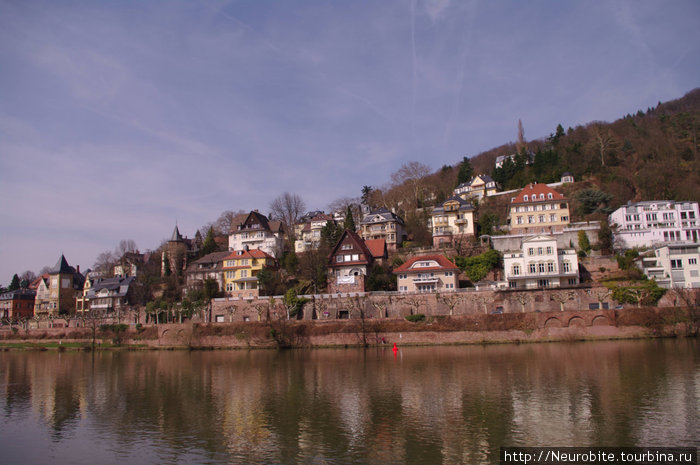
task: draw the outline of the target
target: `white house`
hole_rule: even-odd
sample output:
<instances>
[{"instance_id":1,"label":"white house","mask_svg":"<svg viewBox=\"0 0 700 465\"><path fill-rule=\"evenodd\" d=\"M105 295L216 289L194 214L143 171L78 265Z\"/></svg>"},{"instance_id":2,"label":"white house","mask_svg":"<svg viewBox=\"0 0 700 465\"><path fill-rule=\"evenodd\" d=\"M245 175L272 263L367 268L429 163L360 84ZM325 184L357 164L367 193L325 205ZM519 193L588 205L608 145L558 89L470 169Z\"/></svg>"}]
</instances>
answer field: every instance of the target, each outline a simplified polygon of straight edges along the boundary
<instances>
[{"instance_id":1,"label":"white house","mask_svg":"<svg viewBox=\"0 0 700 465\"><path fill-rule=\"evenodd\" d=\"M265 216L255 210L251 212L240 223L238 218L233 221L229 237L229 251L259 249L274 257L281 257L284 246L284 229L282 223L278 221L271 221Z\"/></svg>"},{"instance_id":2,"label":"white house","mask_svg":"<svg viewBox=\"0 0 700 465\"><path fill-rule=\"evenodd\" d=\"M615 241L617 246L621 248L650 247L657 243L686 241L697 242L700 237L700 214L698 202L680 202L665 200L630 203L615 210L609 217L609 221L615 232Z\"/></svg>"},{"instance_id":3,"label":"white house","mask_svg":"<svg viewBox=\"0 0 700 465\"><path fill-rule=\"evenodd\" d=\"M638 259L637 263L648 278L654 278L661 287L668 288L700 288L700 246L695 243L682 242L670 244L658 245L652 251Z\"/></svg>"},{"instance_id":4,"label":"white house","mask_svg":"<svg viewBox=\"0 0 700 465\"><path fill-rule=\"evenodd\" d=\"M578 259L575 249L557 247L557 241L554 237L546 235L538 235L523 240L521 250L517 251L508 251L503 254L505 280L510 288L532 288L569 286L579 284L579 274Z\"/></svg>"}]
</instances>

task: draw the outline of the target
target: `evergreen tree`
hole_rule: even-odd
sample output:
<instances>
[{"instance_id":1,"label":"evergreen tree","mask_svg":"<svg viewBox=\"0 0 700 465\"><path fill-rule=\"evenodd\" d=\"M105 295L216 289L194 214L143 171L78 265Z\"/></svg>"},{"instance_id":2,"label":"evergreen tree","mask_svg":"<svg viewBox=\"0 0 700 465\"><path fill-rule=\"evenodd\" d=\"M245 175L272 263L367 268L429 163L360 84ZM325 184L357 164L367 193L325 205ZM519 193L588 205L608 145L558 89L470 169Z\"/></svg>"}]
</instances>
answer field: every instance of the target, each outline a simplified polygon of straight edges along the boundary
<instances>
[{"instance_id":1,"label":"evergreen tree","mask_svg":"<svg viewBox=\"0 0 700 465\"><path fill-rule=\"evenodd\" d=\"M584 252L587 253L591 250L591 245L587 235L584 230L580 230L578 233L578 242L579 250Z\"/></svg>"},{"instance_id":2,"label":"evergreen tree","mask_svg":"<svg viewBox=\"0 0 700 465\"><path fill-rule=\"evenodd\" d=\"M202 248L200 252L200 256L202 257L209 254L217 251L218 247L215 241L213 227L210 227L207 233L207 235L203 243Z\"/></svg>"},{"instance_id":3,"label":"evergreen tree","mask_svg":"<svg viewBox=\"0 0 700 465\"><path fill-rule=\"evenodd\" d=\"M470 161L468 157L465 156L460 164L458 173L457 178L457 185L468 182L472 179L474 172L473 168Z\"/></svg>"},{"instance_id":4,"label":"evergreen tree","mask_svg":"<svg viewBox=\"0 0 700 465\"><path fill-rule=\"evenodd\" d=\"M333 248L335 246L343 232L343 228L336 225L333 221L329 220L326 224L321 231L321 236L322 240L329 249Z\"/></svg>"},{"instance_id":5,"label":"evergreen tree","mask_svg":"<svg viewBox=\"0 0 700 465\"><path fill-rule=\"evenodd\" d=\"M351 205L348 205L346 210L344 224L344 229L354 232L356 231L356 227L354 221Z\"/></svg>"},{"instance_id":6,"label":"evergreen tree","mask_svg":"<svg viewBox=\"0 0 700 465\"><path fill-rule=\"evenodd\" d=\"M12 278L11 282L8 288L9 291L13 291L19 289L20 287L20 283L19 278L17 274L14 274Z\"/></svg>"}]
</instances>

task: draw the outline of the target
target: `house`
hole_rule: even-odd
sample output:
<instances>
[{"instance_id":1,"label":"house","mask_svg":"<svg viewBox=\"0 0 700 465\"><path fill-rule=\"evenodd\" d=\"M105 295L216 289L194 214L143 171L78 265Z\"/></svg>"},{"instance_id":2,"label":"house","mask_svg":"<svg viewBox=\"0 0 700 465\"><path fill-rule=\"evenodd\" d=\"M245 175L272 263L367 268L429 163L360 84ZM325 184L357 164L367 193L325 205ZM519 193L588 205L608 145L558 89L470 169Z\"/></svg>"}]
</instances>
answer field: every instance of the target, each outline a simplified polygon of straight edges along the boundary
<instances>
[{"instance_id":1,"label":"house","mask_svg":"<svg viewBox=\"0 0 700 465\"><path fill-rule=\"evenodd\" d=\"M561 194L544 184L533 183L522 189L518 195L511 199L507 220L512 234L537 234L561 231L570 223L570 217L568 200Z\"/></svg>"},{"instance_id":2,"label":"house","mask_svg":"<svg viewBox=\"0 0 700 465\"><path fill-rule=\"evenodd\" d=\"M572 173L568 172L564 172L561 177L560 182L562 184L569 183L573 183L574 181L574 177Z\"/></svg>"},{"instance_id":3,"label":"house","mask_svg":"<svg viewBox=\"0 0 700 465\"><path fill-rule=\"evenodd\" d=\"M47 277L40 280L35 301L34 311L35 315L53 315L73 313L76 308L76 298L81 292L84 282L84 276L80 274L79 269L70 266L62 254L56 265L47 273Z\"/></svg>"},{"instance_id":4,"label":"house","mask_svg":"<svg viewBox=\"0 0 700 465\"><path fill-rule=\"evenodd\" d=\"M462 198L467 201L471 198L476 198L480 200L484 197L497 193L498 189L495 181L489 176L484 174L480 174L472 178L469 182L461 183L454 191L454 195Z\"/></svg>"},{"instance_id":5,"label":"house","mask_svg":"<svg viewBox=\"0 0 700 465\"><path fill-rule=\"evenodd\" d=\"M34 310L36 291L26 288L22 288L0 294L0 319L14 321L31 318L34 314Z\"/></svg>"},{"instance_id":6,"label":"house","mask_svg":"<svg viewBox=\"0 0 700 465\"><path fill-rule=\"evenodd\" d=\"M211 279L216 280L219 290L225 289L225 283L223 265L224 259L231 254L228 250L223 252L215 252L208 254L201 258L191 263L186 272L186 284L187 290L201 289L207 279Z\"/></svg>"},{"instance_id":7,"label":"house","mask_svg":"<svg viewBox=\"0 0 700 465\"><path fill-rule=\"evenodd\" d=\"M509 155L500 155L496 157L495 164L495 168L502 168L507 159L514 163L515 163L518 154L514 153ZM530 165L534 161L535 153L531 151L526 152L525 165Z\"/></svg>"},{"instance_id":8,"label":"house","mask_svg":"<svg viewBox=\"0 0 700 465\"><path fill-rule=\"evenodd\" d=\"M387 246L384 239L370 239L365 241L355 232L345 230L329 256L328 269L328 289L330 293L365 292L365 279L374 264L386 258Z\"/></svg>"},{"instance_id":9,"label":"house","mask_svg":"<svg viewBox=\"0 0 700 465\"><path fill-rule=\"evenodd\" d=\"M301 253L318 248L321 240L321 231L326 225L329 220L334 224L336 224L334 218L322 212L313 212L316 213L313 217L307 217L295 227L296 231L295 250L296 253Z\"/></svg>"},{"instance_id":10,"label":"house","mask_svg":"<svg viewBox=\"0 0 700 465\"><path fill-rule=\"evenodd\" d=\"M549 235L537 235L523 240L521 250L515 251L508 251L503 254L503 267L505 280L510 288L534 288L571 286L579 284L579 276L578 257L575 248L563 248L558 246L556 238Z\"/></svg>"},{"instance_id":11,"label":"house","mask_svg":"<svg viewBox=\"0 0 700 465\"><path fill-rule=\"evenodd\" d=\"M366 240L379 239L385 240L388 249L394 251L406 240L407 234L405 228L403 219L394 213L385 208L379 208L364 216L360 224L360 234L362 238Z\"/></svg>"},{"instance_id":12,"label":"house","mask_svg":"<svg viewBox=\"0 0 700 465\"><path fill-rule=\"evenodd\" d=\"M473 205L469 202L458 196L453 196L445 201L439 206L433 209L430 216L430 222L429 226L431 230L433 238L433 246L437 247L446 244L450 244L454 245L467 241L470 237L474 237L476 232L475 217L475 210Z\"/></svg>"},{"instance_id":13,"label":"house","mask_svg":"<svg viewBox=\"0 0 700 465\"><path fill-rule=\"evenodd\" d=\"M86 297L89 305L88 308L90 312L109 313L124 311L132 304L131 297L135 277L132 276L126 277L117 276L108 278L96 278L87 292Z\"/></svg>"},{"instance_id":14,"label":"house","mask_svg":"<svg viewBox=\"0 0 700 465\"><path fill-rule=\"evenodd\" d=\"M425 255L411 258L393 271L397 276L397 283L399 292L408 293L414 292L415 293L453 291L459 287L458 275L460 270L457 266L444 256L440 255Z\"/></svg>"},{"instance_id":15,"label":"house","mask_svg":"<svg viewBox=\"0 0 700 465\"><path fill-rule=\"evenodd\" d=\"M227 296L238 297L248 299L255 298L259 296L260 287L258 281L258 275L264 267L275 267L276 263L275 258L262 250L256 249L238 250L233 252L229 252L227 256L223 258L224 289Z\"/></svg>"},{"instance_id":16,"label":"house","mask_svg":"<svg viewBox=\"0 0 700 465\"><path fill-rule=\"evenodd\" d=\"M283 224L279 221L271 221L264 215L260 214L257 210L252 210L244 219L240 216L235 218L232 222L231 229L229 236L229 251L249 250L258 249L275 258L281 257L284 247L284 229Z\"/></svg>"},{"instance_id":17,"label":"house","mask_svg":"<svg viewBox=\"0 0 700 465\"><path fill-rule=\"evenodd\" d=\"M700 246L696 243L680 242L676 243L657 244L652 250L638 258L636 262L648 278L655 279L658 285L667 289L678 288L700 288Z\"/></svg>"},{"instance_id":18,"label":"house","mask_svg":"<svg viewBox=\"0 0 700 465\"><path fill-rule=\"evenodd\" d=\"M201 241L201 236L196 240L189 239L181 235L176 224L170 239L165 245L161 255L161 277L170 274L179 274L185 271L188 265L188 260L197 255Z\"/></svg>"},{"instance_id":19,"label":"house","mask_svg":"<svg viewBox=\"0 0 700 465\"><path fill-rule=\"evenodd\" d=\"M120 277L132 276L136 277L139 271L139 269L143 267L145 262L145 255L137 252L126 252L120 259L118 264L114 268L114 276L122 276Z\"/></svg>"},{"instance_id":20,"label":"house","mask_svg":"<svg viewBox=\"0 0 700 465\"><path fill-rule=\"evenodd\" d=\"M667 200L658 200L656 201L645 201L628 204L619 208L609 215L609 222L614 232L616 247L626 249L638 247L651 247L658 243L687 241L698 242L700 235L700 213L698 202L685 201L679 202Z\"/></svg>"}]
</instances>

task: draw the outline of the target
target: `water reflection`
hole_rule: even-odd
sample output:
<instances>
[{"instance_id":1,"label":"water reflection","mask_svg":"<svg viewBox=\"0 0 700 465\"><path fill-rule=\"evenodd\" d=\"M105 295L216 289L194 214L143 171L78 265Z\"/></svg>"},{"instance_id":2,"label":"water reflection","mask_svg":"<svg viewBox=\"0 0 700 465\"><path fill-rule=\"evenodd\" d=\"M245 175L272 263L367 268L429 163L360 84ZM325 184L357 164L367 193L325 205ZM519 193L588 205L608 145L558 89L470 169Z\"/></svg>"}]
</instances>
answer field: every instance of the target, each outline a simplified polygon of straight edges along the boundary
<instances>
[{"instance_id":1,"label":"water reflection","mask_svg":"<svg viewBox=\"0 0 700 465\"><path fill-rule=\"evenodd\" d=\"M667 340L497 346L403 348L395 359L390 349L222 352L104 352L98 353L0 352L0 408L2 412L0 445L11 463L39 463L49 455L55 463L265 463L494 463L501 445L699 446L700 346L695 340Z\"/></svg>"}]
</instances>

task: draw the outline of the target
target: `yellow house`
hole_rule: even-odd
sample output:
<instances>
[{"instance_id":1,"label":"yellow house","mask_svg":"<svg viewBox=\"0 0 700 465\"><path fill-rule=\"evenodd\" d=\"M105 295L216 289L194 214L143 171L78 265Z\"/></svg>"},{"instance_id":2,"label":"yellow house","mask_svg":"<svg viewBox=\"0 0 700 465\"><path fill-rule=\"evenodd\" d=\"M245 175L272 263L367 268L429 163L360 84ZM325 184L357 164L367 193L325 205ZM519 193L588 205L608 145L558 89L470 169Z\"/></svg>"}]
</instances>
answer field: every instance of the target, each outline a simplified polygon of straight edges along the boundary
<instances>
[{"instance_id":1,"label":"yellow house","mask_svg":"<svg viewBox=\"0 0 700 465\"><path fill-rule=\"evenodd\" d=\"M475 235L476 231L475 226L475 210L473 205L469 202L457 196L453 196L431 211L430 224L432 234L434 247L438 247L444 244L450 244L455 245L466 242Z\"/></svg>"},{"instance_id":2,"label":"yellow house","mask_svg":"<svg viewBox=\"0 0 700 465\"><path fill-rule=\"evenodd\" d=\"M259 296L258 275L261 270L266 266L275 266L275 258L260 249L254 249L252 250L241 250L235 251L223 259L224 282L226 295L236 297L251 299Z\"/></svg>"},{"instance_id":3,"label":"yellow house","mask_svg":"<svg viewBox=\"0 0 700 465\"><path fill-rule=\"evenodd\" d=\"M512 234L534 234L551 233L561 231L569 224L570 220L568 201L564 196L546 185L534 183L527 186L515 197L511 201L509 208L508 222Z\"/></svg>"}]
</instances>

